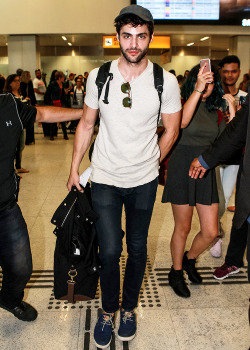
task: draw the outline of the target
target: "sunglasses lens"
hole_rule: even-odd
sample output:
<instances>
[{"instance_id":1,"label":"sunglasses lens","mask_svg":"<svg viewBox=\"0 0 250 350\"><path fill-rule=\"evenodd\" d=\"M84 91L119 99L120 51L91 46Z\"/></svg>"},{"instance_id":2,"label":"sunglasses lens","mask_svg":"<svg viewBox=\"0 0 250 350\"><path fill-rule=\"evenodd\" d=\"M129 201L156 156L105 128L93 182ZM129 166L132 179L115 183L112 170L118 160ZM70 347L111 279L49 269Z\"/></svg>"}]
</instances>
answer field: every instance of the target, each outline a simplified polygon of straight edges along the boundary
<instances>
[{"instance_id":1,"label":"sunglasses lens","mask_svg":"<svg viewBox=\"0 0 250 350\"><path fill-rule=\"evenodd\" d=\"M129 83L125 83L121 85L121 91L124 93L129 93L130 89L130 87Z\"/></svg>"},{"instance_id":2,"label":"sunglasses lens","mask_svg":"<svg viewBox=\"0 0 250 350\"><path fill-rule=\"evenodd\" d=\"M130 98L128 97L127 97L123 99L123 106L125 107L129 107L130 109L131 105L131 101L132 102Z\"/></svg>"}]
</instances>

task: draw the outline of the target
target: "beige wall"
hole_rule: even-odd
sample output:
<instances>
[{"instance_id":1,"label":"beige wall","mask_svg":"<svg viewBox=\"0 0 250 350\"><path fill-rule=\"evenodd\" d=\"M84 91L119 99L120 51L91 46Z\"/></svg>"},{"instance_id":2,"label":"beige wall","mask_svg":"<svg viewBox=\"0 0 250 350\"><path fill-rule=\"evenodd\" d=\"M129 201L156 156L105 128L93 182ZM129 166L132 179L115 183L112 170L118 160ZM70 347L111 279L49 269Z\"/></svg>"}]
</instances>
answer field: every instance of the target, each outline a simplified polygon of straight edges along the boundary
<instances>
[{"instance_id":1,"label":"beige wall","mask_svg":"<svg viewBox=\"0 0 250 350\"><path fill-rule=\"evenodd\" d=\"M0 34L54 34L59 33L66 34L89 33L114 33L114 28L113 23L114 19L122 8L130 4L130 0L41 0L10 0L0 0L0 11L1 15L0 28ZM187 33L216 34L250 35L250 27L232 26L218 26L174 25L169 24L167 25L160 25L156 26L156 32L161 33Z\"/></svg>"},{"instance_id":2,"label":"beige wall","mask_svg":"<svg viewBox=\"0 0 250 350\"><path fill-rule=\"evenodd\" d=\"M113 22L114 19L122 8L130 4L130 0L40 0L10 0L0 0L0 10L1 14L0 29L0 34L21 34L70 33L111 33L114 31Z\"/></svg>"}]
</instances>

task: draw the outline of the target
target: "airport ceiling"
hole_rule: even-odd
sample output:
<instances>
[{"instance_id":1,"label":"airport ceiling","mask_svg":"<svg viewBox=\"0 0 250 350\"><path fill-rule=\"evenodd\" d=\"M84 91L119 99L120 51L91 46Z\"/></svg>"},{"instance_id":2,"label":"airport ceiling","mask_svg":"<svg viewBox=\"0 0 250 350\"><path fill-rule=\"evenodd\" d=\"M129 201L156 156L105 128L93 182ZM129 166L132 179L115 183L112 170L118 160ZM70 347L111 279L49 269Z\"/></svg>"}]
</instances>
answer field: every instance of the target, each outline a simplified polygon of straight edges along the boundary
<instances>
[{"instance_id":1,"label":"airport ceiling","mask_svg":"<svg viewBox=\"0 0 250 350\"><path fill-rule=\"evenodd\" d=\"M63 46L68 47L68 42L72 42L72 46L102 46L102 34L75 34L77 35L67 34L54 34L50 35L46 34L47 35L39 35L40 41L40 46ZM201 34L171 34L171 45L177 47L183 46L184 48L188 44L193 42L195 46L210 46L211 50L218 51L223 51L229 49L229 45L230 35L208 35L210 38L204 41L199 41L205 36ZM8 40L7 35L0 35L0 46L6 46L7 40ZM68 39L65 42L62 38L63 35Z\"/></svg>"}]
</instances>

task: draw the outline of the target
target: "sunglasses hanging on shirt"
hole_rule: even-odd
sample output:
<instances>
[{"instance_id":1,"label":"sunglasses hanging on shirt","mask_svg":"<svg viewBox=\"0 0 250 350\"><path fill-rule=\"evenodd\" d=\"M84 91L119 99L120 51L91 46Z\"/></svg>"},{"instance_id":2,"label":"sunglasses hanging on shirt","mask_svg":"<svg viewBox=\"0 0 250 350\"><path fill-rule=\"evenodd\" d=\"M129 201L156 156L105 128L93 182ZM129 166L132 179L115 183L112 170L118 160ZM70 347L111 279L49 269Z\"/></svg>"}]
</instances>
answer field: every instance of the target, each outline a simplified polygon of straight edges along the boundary
<instances>
[{"instance_id":1,"label":"sunglasses hanging on shirt","mask_svg":"<svg viewBox=\"0 0 250 350\"><path fill-rule=\"evenodd\" d=\"M127 82L128 83L123 83L121 86L121 91L126 94L128 94L128 97L125 97L122 102L124 107L132 108L131 107L132 105L131 90L130 84Z\"/></svg>"}]
</instances>

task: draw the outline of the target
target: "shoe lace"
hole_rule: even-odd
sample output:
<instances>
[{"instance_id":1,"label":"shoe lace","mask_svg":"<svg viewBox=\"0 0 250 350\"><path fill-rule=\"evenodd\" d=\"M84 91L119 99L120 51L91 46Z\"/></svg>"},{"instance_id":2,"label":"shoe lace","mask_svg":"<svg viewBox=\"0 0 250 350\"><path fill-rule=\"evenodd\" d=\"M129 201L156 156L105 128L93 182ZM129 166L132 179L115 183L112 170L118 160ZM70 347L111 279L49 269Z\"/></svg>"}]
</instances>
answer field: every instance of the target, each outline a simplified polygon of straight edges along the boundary
<instances>
[{"instance_id":1,"label":"shoe lace","mask_svg":"<svg viewBox=\"0 0 250 350\"><path fill-rule=\"evenodd\" d=\"M132 322L133 322L133 313L129 312L125 312L122 318L124 324L125 322L125 325L127 321Z\"/></svg>"},{"instance_id":2,"label":"shoe lace","mask_svg":"<svg viewBox=\"0 0 250 350\"><path fill-rule=\"evenodd\" d=\"M113 316L108 314L103 314L102 320L100 322L102 325L102 332L104 328L107 324L107 326L112 326L113 328Z\"/></svg>"}]
</instances>

